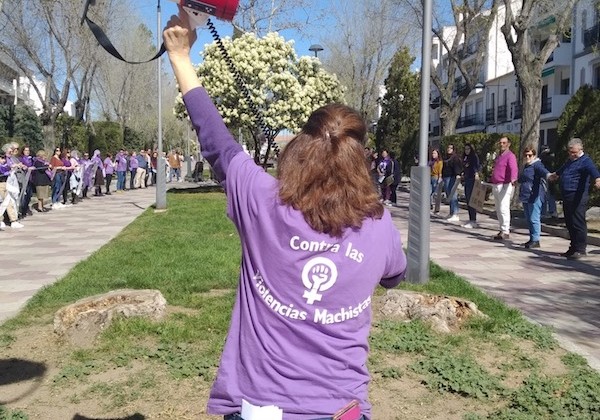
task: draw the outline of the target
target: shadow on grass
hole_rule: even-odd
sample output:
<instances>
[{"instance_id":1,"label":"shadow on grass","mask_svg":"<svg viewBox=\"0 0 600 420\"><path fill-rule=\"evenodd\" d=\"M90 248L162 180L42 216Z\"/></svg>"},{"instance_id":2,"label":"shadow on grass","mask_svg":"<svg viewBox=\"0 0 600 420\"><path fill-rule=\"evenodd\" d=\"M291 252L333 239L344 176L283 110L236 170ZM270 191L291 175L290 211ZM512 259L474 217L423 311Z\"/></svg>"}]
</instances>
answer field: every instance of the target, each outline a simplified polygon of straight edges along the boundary
<instances>
[{"instance_id":1,"label":"shadow on grass","mask_svg":"<svg viewBox=\"0 0 600 420\"><path fill-rule=\"evenodd\" d=\"M188 194L205 193L224 192L223 188L217 184L212 185L204 185L186 188L172 188L167 191L171 194Z\"/></svg>"},{"instance_id":2,"label":"shadow on grass","mask_svg":"<svg viewBox=\"0 0 600 420\"><path fill-rule=\"evenodd\" d=\"M41 379L45 374L47 370L46 364L23 359L10 358L0 360L0 386L8 385L31 380L34 379ZM6 404L15 402L33 392L41 383L41 381L37 380L27 391L26 391L21 395L10 400L0 400L0 404Z\"/></svg>"}]
</instances>

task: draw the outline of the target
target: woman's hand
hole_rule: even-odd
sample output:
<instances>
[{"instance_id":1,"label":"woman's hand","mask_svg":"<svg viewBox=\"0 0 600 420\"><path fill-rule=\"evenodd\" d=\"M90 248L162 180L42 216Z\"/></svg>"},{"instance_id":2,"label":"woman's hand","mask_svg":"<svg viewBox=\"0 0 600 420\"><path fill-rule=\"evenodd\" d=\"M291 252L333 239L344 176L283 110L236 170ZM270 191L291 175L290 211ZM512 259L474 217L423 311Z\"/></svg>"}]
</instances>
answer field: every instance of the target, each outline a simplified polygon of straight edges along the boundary
<instances>
[{"instance_id":1,"label":"woman's hand","mask_svg":"<svg viewBox=\"0 0 600 420\"><path fill-rule=\"evenodd\" d=\"M172 16L163 32L163 40L176 78L181 92L184 96L190 89L201 86L190 58L190 50L197 37L195 30L191 28L189 17L183 8L179 5L179 16Z\"/></svg>"},{"instance_id":2,"label":"woman's hand","mask_svg":"<svg viewBox=\"0 0 600 420\"><path fill-rule=\"evenodd\" d=\"M169 20L163 33L163 39L165 47L171 60L172 61L179 58L189 58L191 48L197 38L196 31L191 26L189 20L189 16L181 6L178 6L179 10L179 15L177 16L173 15Z\"/></svg>"}]
</instances>

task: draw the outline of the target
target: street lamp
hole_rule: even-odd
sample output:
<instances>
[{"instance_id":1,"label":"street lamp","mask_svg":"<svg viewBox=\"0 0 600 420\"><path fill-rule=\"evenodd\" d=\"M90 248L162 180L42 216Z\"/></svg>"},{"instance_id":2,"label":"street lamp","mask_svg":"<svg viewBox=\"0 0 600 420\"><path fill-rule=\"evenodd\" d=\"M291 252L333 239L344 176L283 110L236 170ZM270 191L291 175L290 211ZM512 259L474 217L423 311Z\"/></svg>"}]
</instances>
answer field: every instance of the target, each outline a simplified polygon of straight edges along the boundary
<instances>
[{"instance_id":1,"label":"street lamp","mask_svg":"<svg viewBox=\"0 0 600 420\"><path fill-rule=\"evenodd\" d=\"M310 51L314 52L314 56L317 57L318 57L318 52L322 51L325 49L319 44L314 44L309 47L309 51Z\"/></svg>"}]
</instances>

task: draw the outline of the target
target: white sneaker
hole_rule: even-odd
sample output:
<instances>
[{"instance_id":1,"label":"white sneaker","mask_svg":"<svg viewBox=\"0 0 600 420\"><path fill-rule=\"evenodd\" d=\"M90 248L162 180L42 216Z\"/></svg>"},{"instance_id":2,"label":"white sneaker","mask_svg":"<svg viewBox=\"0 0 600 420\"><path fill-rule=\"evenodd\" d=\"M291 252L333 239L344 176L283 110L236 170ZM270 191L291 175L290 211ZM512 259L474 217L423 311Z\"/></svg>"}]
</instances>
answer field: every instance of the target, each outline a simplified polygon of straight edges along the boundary
<instances>
[{"instance_id":1,"label":"white sneaker","mask_svg":"<svg viewBox=\"0 0 600 420\"><path fill-rule=\"evenodd\" d=\"M6 227L5 223L1 221L0 222L0 230L4 230Z\"/></svg>"},{"instance_id":2,"label":"white sneaker","mask_svg":"<svg viewBox=\"0 0 600 420\"><path fill-rule=\"evenodd\" d=\"M13 222L12 222L10 226L13 229L19 229L24 227L24 225L17 221Z\"/></svg>"},{"instance_id":3,"label":"white sneaker","mask_svg":"<svg viewBox=\"0 0 600 420\"><path fill-rule=\"evenodd\" d=\"M464 228L469 229L477 228L478 226L476 222L471 221L463 225Z\"/></svg>"},{"instance_id":4,"label":"white sneaker","mask_svg":"<svg viewBox=\"0 0 600 420\"><path fill-rule=\"evenodd\" d=\"M451 222L456 222L460 221L460 220L459 216L455 214L456 215L453 215L447 218L446 221Z\"/></svg>"}]
</instances>

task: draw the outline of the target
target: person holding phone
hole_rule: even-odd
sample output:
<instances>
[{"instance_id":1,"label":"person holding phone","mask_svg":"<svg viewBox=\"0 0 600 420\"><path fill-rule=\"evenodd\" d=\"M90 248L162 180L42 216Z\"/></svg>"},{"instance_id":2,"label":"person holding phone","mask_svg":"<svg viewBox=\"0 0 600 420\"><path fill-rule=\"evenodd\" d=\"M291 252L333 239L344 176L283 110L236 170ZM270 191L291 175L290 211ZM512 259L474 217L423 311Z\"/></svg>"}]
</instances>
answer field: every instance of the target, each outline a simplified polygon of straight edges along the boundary
<instances>
[{"instance_id":1,"label":"person holding phone","mask_svg":"<svg viewBox=\"0 0 600 420\"><path fill-rule=\"evenodd\" d=\"M239 231L242 248L240 278L230 326L217 375L208 400L208 413L223 415L227 419L240 419L242 399L259 406L274 405L282 409L284 420L331 418L355 399L360 409L353 411L353 418L370 419L371 408L368 399L369 374L366 367L373 294L376 285L392 288L403 279L407 264L400 235L387 211L381 203L364 158L366 124L358 112L342 104L326 105L314 111L302 129L280 154L276 178L270 175L251 158L233 138L196 74L188 53L197 36L181 6L179 16L172 16L163 34L164 43L185 104L201 145L202 154L227 192L227 213Z\"/></svg>"}]
</instances>

